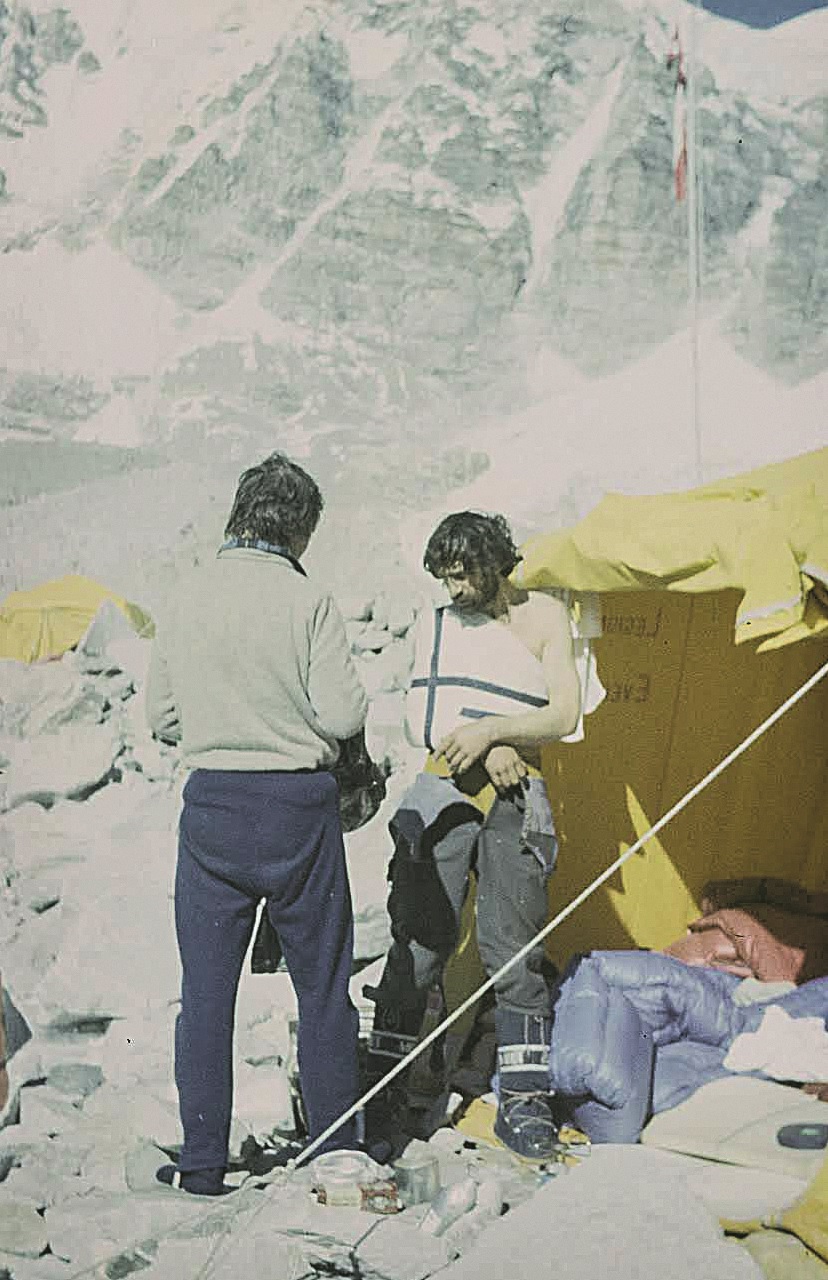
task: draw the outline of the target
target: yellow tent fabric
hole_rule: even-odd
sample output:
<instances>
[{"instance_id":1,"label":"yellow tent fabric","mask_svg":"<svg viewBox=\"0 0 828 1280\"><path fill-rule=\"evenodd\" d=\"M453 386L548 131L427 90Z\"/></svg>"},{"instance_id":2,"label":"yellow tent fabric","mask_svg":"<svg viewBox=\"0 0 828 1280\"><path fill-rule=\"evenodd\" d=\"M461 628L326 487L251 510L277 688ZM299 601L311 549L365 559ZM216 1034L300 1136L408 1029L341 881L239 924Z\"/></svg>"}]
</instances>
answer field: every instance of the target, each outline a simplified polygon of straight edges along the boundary
<instances>
[{"instance_id":1,"label":"yellow tent fabric","mask_svg":"<svg viewBox=\"0 0 828 1280\"><path fill-rule=\"evenodd\" d=\"M582 742L556 744L544 752L543 765L561 843L558 864L550 883L550 915L562 910L828 660L828 449L688 493L607 499L573 530L534 538L526 544L518 578L531 588L559 587L599 593L603 634L592 645L607 698L587 720ZM826 677L547 937L547 951L559 966L580 950L639 947L660 948L681 936L700 911L701 890L708 880L773 874L815 890L828 890L828 684ZM466 995L483 970L470 946L454 982Z\"/></svg>"},{"instance_id":2,"label":"yellow tent fabric","mask_svg":"<svg viewBox=\"0 0 828 1280\"><path fill-rule=\"evenodd\" d=\"M521 580L529 587L561 586L600 593L603 635L593 642L598 671L607 690L607 699L588 719L582 743L553 745L544 755L544 770L555 809L561 847L549 905L556 912L649 830L651 826L828 660L828 453L827 449L687 493L608 499L571 531L534 539L526 547ZM820 891L828 888L828 758L825 729L828 718L828 682L826 677L549 936L549 951L559 964L580 949L640 946L659 948L679 937L700 911L701 889L707 880L772 874Z\"/></svg>"},{"instance_id":3,"label":"yellow tent fabric","mask_svg":"<svg viewBox=\"0 0 828 1280\"><path fill-rule=\"evenodd\" d=\"M559 830L560 856L551 888L551 907L560 909L641 836L828 660L828 635L764 652L754 643L735 645L732 638L739 595L734 591L693 595L653 591L602 595L604 635L594 642L598 671L608 692L605 702L589 717L583 742L553 745L544 755L544 768ZM681 936L689 922L700 914L701 890L707 880L772 874L817 890L828 890L828 769L825 728L828 718L828 680L823 679L550 935L550 947L557 960L584 948L661 947Z\"/></svg>"},{"instance_id":4,"label":"yellow tent fabric","mask_svg":"<svg viewBox=\"0 0 828 1280\"><path fill-rule=\"evenodd\" d=\"M732 588L743 593L735 619L736 643L764 638L765 649L828 629L828 448L686 492L649 496L609 495L573 530L534 537L522 549L524 558L515 576L527 588L566 587L580 592L659 589L682 592L702 592Z\"/></svg>"},{"instance_id":5,"label":"yellow tent fabric","mask_svg":"<svg viewBox=\"0 0 828 1280\"><path fill-rule=\"evenodd\" d=\"M29 662L57 657L78 644L104 600L111 600L120 608L138 634L149 636L153 631L152 620L146 612L92 580L80 575L69 575L41 585L29 591L12 592L0 606L0 657Z\"/></svg>"},{"instance_id":6,"label":"yellow tent fabric","mask_svg":"<svg viewBox=\"0 0 828 1280\"><path fill-rule=\"evenodd\" d=\"M767 1228L777 1228L795 1235L824 1262L828 1262L828 1156L805 1191L790 1208L757 1220L742 1222L724 1219L722 1224L726 1230L734 1234L744 1235Z\"/></svg>"}]
</instances>

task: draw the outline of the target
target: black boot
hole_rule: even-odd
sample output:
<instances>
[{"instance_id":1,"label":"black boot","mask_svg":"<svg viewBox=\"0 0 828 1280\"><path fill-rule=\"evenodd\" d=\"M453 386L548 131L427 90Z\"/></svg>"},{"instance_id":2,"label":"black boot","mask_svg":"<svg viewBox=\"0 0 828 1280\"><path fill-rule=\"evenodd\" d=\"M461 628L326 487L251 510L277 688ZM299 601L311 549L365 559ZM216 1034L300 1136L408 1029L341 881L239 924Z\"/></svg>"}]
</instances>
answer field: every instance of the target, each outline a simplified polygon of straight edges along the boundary
<instances>
[{"instance_id":1,"label":"black boot","mask_svg":"<svg viewBox=\"0 0 828 1280\"><path fill-rule=\"evenodd\" d=\"M411 1051L417 1042L426 1008L428 992L417 988L414 979L413 957L407 943L395 940L391 945L379 984L375 987L364 985L362 991L363 995L374 1002L375 1006L367 1064L368 1083L373 1084Z\"/></svg>"},{"instance_id":2,"label":"black boot","mask_svg":"<svg viewBox=\"0 0 828 1280\"><path fill-rule=\"evenodd\" d=\"M558 1143L558 1132L553 1113L548 1074L549 1044L551 1033L551 1018L497 1008L496 1012L498 1081L498 1106L494 1129L495 1135L511 1150L523 1158L540 1161L549 1160L555 1156Z\"/></svg>"}]
</instances>

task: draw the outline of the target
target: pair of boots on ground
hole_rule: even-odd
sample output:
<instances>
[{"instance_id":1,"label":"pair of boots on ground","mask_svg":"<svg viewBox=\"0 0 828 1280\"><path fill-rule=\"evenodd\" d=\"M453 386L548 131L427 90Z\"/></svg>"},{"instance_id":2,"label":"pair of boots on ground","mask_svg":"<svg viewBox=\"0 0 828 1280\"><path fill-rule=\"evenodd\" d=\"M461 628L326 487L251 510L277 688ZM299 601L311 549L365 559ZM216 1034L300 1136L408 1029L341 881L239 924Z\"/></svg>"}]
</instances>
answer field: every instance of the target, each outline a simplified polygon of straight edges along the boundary
<instances>
[{"instance_id":1,"label":"pair of boots on ground","mask_svg":"<svg viewBox=\"0 0 828 1280\"><path fill-rule=\"evenodd\" d=\"M495 1136L522 1158L541 1161L552 1158L556 1149L558 1132L549 1085L548 1070L551 1017L495 1007L498 1105L494 1127ZM441 1019L446 1007L442 1003L438 1015L428 1020L434 990L424 994L413 985L407 948L393 945L380 983L376 987L364 986L363 994L375 1002L368 1075L374 1084L414 1047ZM409 1084L423 1074L417 1059L409 1070ZM438 1040L432 1048L430 1064L437 1058L436 1071L440 1071Z\"/></svg>"}]
</instances>

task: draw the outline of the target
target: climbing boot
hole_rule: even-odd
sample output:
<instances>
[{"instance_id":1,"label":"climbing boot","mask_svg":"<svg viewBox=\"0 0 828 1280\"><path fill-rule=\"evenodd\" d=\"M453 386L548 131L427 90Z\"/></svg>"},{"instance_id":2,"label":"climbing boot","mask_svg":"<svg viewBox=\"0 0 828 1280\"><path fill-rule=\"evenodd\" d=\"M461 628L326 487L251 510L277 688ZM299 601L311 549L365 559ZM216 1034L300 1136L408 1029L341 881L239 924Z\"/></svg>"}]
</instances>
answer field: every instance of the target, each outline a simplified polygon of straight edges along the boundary
<instances>
[{"instance_id":1,"label":"climbing boot","mask_svg":"<svg viewBox=\"0 0 828 1280\"><path fill-rule=\"evenodd\" d=\"M364 985L362 995L375 1003L367 1062L368 1084L374 1084L413 1049L417 1041L425 1012L428 993L417 988L414 979L413 958L408 944L395 940L390 948L380 981L376 986Z\"/></svg>"},{"instance_id":2,"label":"climbing boot","mask_svg":"<svg viewBox=\"0 0 828 1280\"><path fill-rule=\"evenodd\" d=\"M558 1130L553 1111L548 1072L551 1019L543 1016L496 1009L498 1106L493 1132L505 1146L522 1158L534 1161L543 1161L555 1158L558 1145Z\"/></svg>"}]
</instances>

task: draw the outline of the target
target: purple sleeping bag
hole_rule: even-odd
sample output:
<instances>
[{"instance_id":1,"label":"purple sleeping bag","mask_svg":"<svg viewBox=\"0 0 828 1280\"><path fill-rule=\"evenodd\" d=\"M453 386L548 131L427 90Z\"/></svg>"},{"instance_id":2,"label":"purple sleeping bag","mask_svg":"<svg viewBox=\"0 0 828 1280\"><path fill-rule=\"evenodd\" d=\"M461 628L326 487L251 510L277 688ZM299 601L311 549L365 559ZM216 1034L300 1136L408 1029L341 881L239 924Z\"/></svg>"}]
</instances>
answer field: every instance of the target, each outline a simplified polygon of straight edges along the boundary
<instances>
[{"instance_id":1,"label":"purple sleeping bag","mask_svg":"<svg viewBox=\"0 0 828 1280\"><path fill-rule=\"evenodd\" d=\"M719 1066L728 1045L745 1024L746 1009L733 1004L731 994L739 979L711 970L693 969L670 957L649 951L596 952L573 960L565 973L554 998L549 1070L551 1088L556 1092L560 1117L575 1124L596 1143L635 1142L648 1119L659 1107L653 1091L657 1081L658 1049L684 1041L707 1047L700 1052L713 1058L710 1067Z\"/></svg>"}]
</instances>

